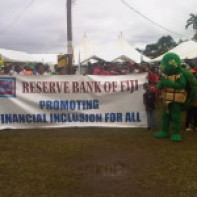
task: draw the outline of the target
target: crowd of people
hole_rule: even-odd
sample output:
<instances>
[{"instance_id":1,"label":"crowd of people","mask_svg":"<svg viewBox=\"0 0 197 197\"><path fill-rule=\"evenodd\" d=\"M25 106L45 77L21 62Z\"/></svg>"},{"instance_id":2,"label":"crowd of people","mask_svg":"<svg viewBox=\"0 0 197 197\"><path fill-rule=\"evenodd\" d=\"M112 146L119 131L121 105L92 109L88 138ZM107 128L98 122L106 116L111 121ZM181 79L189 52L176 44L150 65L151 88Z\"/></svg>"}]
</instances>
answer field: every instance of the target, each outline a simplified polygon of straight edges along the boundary
<instances>
[{"instance_id":1,"label":"crowd of people","mask_svg":"<svg viewBox=\"0 0 197 197\"><path fill-rule=\"evenodd\" d=\"M112 62L102 62L91 64L89 61L88 63L86 72L83 74L96 75L127 75L135 73L139 73L148 72L153 66L159 73L159 68L158 64L150 64L143 62L139 64L132 62L126 62L122 63L116 62L110 63Z\"/></svg>"},{"instance_id":2,"label":"crowd of people","mask_svg":"<svg viewBox=\"0 0 197 197\"><path fill-rule=\"evenodd\" d=\"M68 70L68 68L62 67L58 67L58 65L54 65L54 69L53 67L52 71L50 66L45 64L39 63L33 65L27 64L11 63L7 63L3 66L1 66L0 76L1 75L63 75L70 74L75 75L73 74L92 75L127 75L135 73L139 73L148 72L150 71L150 68L154 67L155 71L155 72L159 73L159 69L158 65L151 65L147 63L143 63L139 64L131 62L119 63L100 62L92 64L93 63L88 62L87 65L82 65L81 68L73 66L71 70Z\"/></svg>"},{"instance_id":3,"label":"crowd of people","mask_svg":"<svg viewBox=\"0 0 197 197\"><path fill-rule=\"evenodd\" d=\"M62 67L58 67L58 65L54 65L54 66L53 70L49 65L41 63L34 64L34 65L30 64L8 63L1 67L0 75L64 75L69 74L76 75L74 74L91 75L127 75L139 73L149 73L149 81L151 84L155 84L160 78L161 74L159 68L159 64L157 63L151 64L143 62L139 64L132 62L116 63L118 62L102 62L92 63L88 62L87 65L83 65L80 69L76 66L73 66L71 70L68 70L68 68ZM196 72L196 66L192 65L186 65L188 69L195 74ZM186 64L183 64L184 68Z\"/></svg>"},{"instance_id":4,"label":"crowd of people","mask_svg":"<svg viewBox=\"0 0 197 197\"><path fill-rule=\"evenodd\" d=\"M41 63L35 64L36 65L26 64L11 63L9 64L5 64L5 65L1 67L1 75L51 75L52 73L50 67Z\"/></svg>"}]
</instances>

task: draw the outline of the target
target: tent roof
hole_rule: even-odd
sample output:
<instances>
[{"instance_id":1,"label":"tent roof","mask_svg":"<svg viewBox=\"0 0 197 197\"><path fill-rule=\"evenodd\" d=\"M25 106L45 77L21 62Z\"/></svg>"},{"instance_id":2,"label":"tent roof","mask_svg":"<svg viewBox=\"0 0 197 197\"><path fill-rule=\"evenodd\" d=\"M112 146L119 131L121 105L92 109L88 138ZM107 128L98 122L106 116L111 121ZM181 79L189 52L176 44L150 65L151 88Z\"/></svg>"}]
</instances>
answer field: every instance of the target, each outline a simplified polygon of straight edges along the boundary
<instances>
[{"instance_id":1,"label":"tent roof","mask_svg":"<svg viewBox=\"0 0 197 197\"><path fill-rule=\"evenodd\" d=\"M57 54L30 54L25 52L12 50L4 49L0 49L0 54L3 58L5 61L10 62L40 62L50 64L57 64Z\"/></svg>"},{"instance_id":2,"label":"tent roof","mask_svg":"<svg viewBox=\"0 0 197 197\"><path fill-rule=\"evenodd\" d=\"M84 64L88 62L95 63L99 61L104 61L104 60L94 55L92 56L87 59L86 59L80 63Z\"/></svg>"},{"instance_id":3,"label":"tent roof","mask_svg":"<svg viewBox=\"0 0 197 197\"><path fill-rule=\"evenodd\" d=\"M197 42L190 40L189 41L183 42L179 44L179 45L167 52L171 52L175 53L179 55L181 59L192 59L197 58ZM166 53L162 55L152 60L153 62L160 61L161 61L161 60Z\"/></svg>"},{"instance_id":4,"label":"tent roof","mask_svg":"<svg viewBox=\"0 0 197 197\"><path fill-rule=\"evenodd\" d=\"M37 62L40 62L48 64L57 64L58 60L58 54L32 54L32 55Z\"/></svg>"},{"instance_id":5,"label":"tent roof","mask_svg":"<svg viewBox=\"0 0 197 197\"><path fill-rule=\"evenodd\" d=\"M112 61L114 62L128 62L133 61L133 60L124 55L123 55L121 56L120 56L117 58Z\"/></svg>"},{"instance_id":6,"label":"tent roof","mask_svg":"<svg viewBox=\"0 0 197 197\"><path fill-rule=\"evenodd\" d=\"M108 61L113 61L119 57L124 56L125 56L130 59L137 63L139 63L143 60L144 61L149 61L151 60L147 57L143 55L135 49L124 39L122 35L120 36L119 36L117 40L114 41L114 42L102 47L98 52L97 55L98 56Z\"/></svg>"},{"instance_id":7,"label":"tent roof","mask_svg":"<svg viewBox=\"0 0 197 197\"><path fill-rule=\"evenodd\" d=\"M86 35L84 35L82 42L75 48L74 52L74 56L75 64L79 64L79 61L82 62L85 60L91 59L92 55L93 56L99 57L98 58L106 61L111 62L122 56L124 56L133 61L137 63L139 63L143 60L144 61L149 61L151 60L147 57L143 55L135 49L124 39L122 35L118 37L118 39L111 43L99 46L98 46L94 44L88 39Z\"/></svg>"},{"instance_id":8,"label":"tent roof","mask_svg":"<svg viewBox=\"0 0 197 197\"><path fill-rule=\"evenodd\" d=\"M74 64L79 64L79 60L81 62L83 62L87 60L93 56L96 56L95 52L97 49L97 45L96 45L89 40L86 34L84 34L84 36L82 40L78 46L74 47Z\"/></svg>"},{"instance_id":9,"label":"tent roof","mask_svg":"<svg viewBox=\"0 0 197 197\"><path fill-rule=\"evenodd\" d=\"M35 62L35 60L33 56L25 52L19 51L10 50L6 49L0 49L0 53L2 57L3 57L5 61L14 62Z\"/></svg>"}]
</instances>

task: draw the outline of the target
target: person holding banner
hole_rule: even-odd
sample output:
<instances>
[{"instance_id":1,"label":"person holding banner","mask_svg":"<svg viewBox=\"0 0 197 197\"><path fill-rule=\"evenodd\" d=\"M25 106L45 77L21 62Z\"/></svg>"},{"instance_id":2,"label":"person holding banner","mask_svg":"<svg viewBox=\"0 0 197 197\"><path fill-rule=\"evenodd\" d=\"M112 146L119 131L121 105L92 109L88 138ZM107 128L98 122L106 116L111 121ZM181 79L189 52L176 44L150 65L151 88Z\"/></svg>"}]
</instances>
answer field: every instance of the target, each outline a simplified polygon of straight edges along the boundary
<instances>
[{"instance_id":1,"label":"person holding banner","mask_svg":"<svg viewBox=\"0 0 197 197\"><path fill-rule=\"evenodd\" d=\"M156 99L155 92L151 91L150 85L147 82L145 85L144 83L144 88L146 92L143 95L143 102L146 108L147 118L147 130L149 130L154 129L156 125L155 120L155 115L156 103Z\"/></svg>"}]
</instances>

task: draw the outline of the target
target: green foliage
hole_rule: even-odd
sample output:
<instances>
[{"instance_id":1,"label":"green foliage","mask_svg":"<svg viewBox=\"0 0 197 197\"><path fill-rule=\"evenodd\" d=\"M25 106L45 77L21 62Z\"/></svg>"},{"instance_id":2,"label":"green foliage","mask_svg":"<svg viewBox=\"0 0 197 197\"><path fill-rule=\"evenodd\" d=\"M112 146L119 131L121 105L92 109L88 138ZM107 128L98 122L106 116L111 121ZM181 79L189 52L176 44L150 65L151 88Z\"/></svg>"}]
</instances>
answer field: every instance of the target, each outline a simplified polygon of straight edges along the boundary
<instances>
[{"instance_id":1,"label":"green foliage","mask_svg":"<svg viewBox=\"0 0 197 197\"><path fill-rule=\"evenodd\" d=\"M195 33L193 37L193 40L197 41L197 15L191 13L190 16L190 17L187 21L185 26L186 30L189 26L192 26L195 31Z\"/></svg>"},{"instance_id":2,"label":"green foliage","mask_svg":"<svg viewBox=\"0 0 197 197\"><path fill-rule=\"evenodd\" d=\"M185 27L187 29L191 24L193 27L193 29L197 29L197 15L193 14L190 14L190 18L188 19Z\"/></svg>"},{"instance_id":3,"label":"green foliage","mask_svg":"<svg viewBox=\"0 0 197 197\"><path fill-rule=\"evenodd\" d=\"M152 44L148 44L146 47L146 48L143 53L148 56L154 58L165 53L176 46L177 46L177 44L173 39L172 37L168 35L169 36L164 36L160 38L157 42L157 43Z\"/></svg>"}]
</instances>

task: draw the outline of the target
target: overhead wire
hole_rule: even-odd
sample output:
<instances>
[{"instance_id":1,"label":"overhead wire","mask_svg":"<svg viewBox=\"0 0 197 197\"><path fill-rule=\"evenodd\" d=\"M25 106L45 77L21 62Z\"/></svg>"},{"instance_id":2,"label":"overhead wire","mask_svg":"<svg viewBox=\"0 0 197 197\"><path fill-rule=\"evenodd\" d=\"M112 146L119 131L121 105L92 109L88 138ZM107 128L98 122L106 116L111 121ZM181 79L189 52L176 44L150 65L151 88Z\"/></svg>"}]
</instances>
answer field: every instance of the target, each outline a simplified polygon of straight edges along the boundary
<instances>
[{"instance_id":1,"label":"overhead wire","mask_svg":"<svg viewBox=\"0 0 197 197\"><path fill-rule=\"evenodd\" d=\"M124 0L121 0L122 3L127 7L137 14L144 18L151 23L156 26L162 29L171 33L182 37L183 35L173 31L157 23L140 12L136 9L134 8Z\"/></svg>"},{"instance_id":2,"label":"overhead wire","mask_svg":"<svg viewBox=\"0 0 197 197\"><path fill-rule=\"evenodd\" d=\"M14 19L14 20L9 23L6 27L0 30L0 33L4 33L5 32L10 28L17 22L27 9L31 6L34 1L35 0L30 0L29 2L21 11Z\"/></svg>"}]
</instances>

